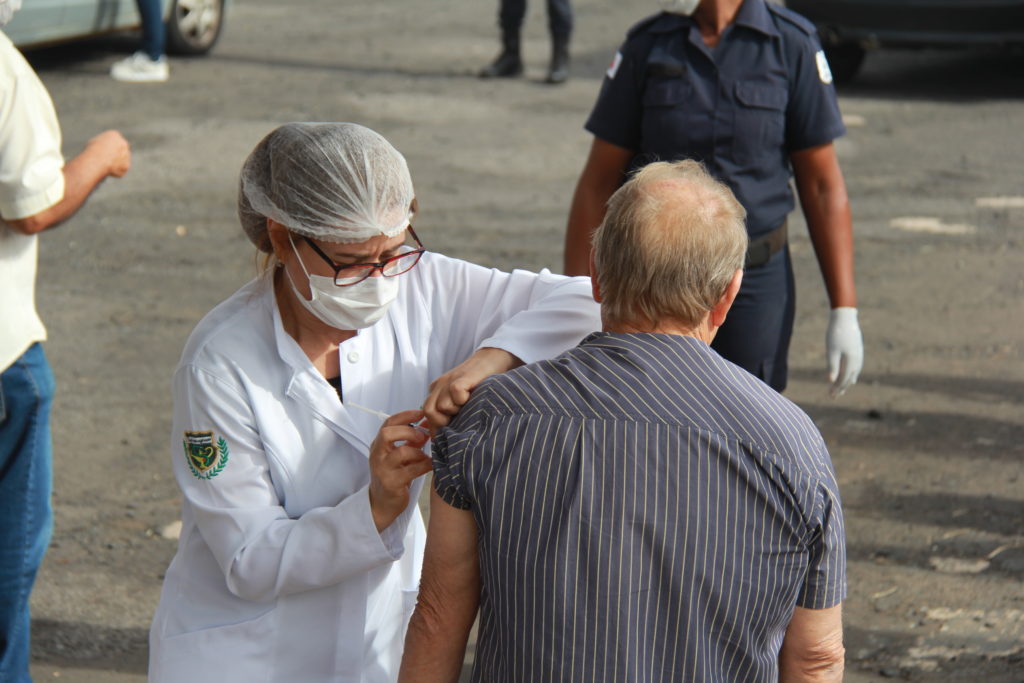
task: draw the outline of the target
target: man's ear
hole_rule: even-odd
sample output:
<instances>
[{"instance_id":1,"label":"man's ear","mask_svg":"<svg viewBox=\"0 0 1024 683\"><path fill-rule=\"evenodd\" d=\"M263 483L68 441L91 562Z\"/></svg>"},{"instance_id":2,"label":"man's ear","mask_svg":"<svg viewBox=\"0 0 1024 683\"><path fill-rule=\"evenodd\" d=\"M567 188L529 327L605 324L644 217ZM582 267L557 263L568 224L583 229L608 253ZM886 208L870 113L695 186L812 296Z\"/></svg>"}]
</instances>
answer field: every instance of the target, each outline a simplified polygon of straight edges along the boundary
<instances>
[{"instance_id":1,"label":"man's ear","mask_svg":"<svg viewBox=\"0 0 1024 683\"><path fill-rule=\"evenodd\" d=\"M709 314L709 319L712 329L717 329L725 322L726 316L734 301L739 292L742 281L743 273L742 269L737 269L734 274L724 293L717 304L713 307Z\"/></svg>"},{"instance_id":2,"label":"man's ear","mask_svg":"<svg viewBox=\"0 0 1024 683\"><path fill-rule=\"evenodd\" d=\"M593 249L591 249L589 257L589 274L591 279L592 289L592 295L596 303L601 303L602 299L599 287Z\"/></svg>"}]
</instances>

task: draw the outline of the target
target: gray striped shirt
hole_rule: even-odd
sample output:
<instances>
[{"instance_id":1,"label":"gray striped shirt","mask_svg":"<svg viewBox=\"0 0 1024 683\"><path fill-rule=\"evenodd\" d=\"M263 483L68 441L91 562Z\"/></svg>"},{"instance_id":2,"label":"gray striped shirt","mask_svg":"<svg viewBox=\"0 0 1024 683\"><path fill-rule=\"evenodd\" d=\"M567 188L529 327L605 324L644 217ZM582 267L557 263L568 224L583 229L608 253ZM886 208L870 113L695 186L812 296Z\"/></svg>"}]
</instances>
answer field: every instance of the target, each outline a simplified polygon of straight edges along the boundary
<instances>
[{"instance_id":1,"label":"gray striped shirt","mask_svg":"<svg viewBox=\"0 0 1024 683\"><path fill-rule=\"evenodd\" d=\"M837 605L846 594L844 530L838 489L825 443L808 417L795 405L694 338L673 335L597 333L554 360L532 364L489 380L478 387L453 423L434 440L435 488L448 504L473 511L478 526L482 593L474 681L776 681L777 655L794 606L816 609Z\"/></svg>"}]
</instances>

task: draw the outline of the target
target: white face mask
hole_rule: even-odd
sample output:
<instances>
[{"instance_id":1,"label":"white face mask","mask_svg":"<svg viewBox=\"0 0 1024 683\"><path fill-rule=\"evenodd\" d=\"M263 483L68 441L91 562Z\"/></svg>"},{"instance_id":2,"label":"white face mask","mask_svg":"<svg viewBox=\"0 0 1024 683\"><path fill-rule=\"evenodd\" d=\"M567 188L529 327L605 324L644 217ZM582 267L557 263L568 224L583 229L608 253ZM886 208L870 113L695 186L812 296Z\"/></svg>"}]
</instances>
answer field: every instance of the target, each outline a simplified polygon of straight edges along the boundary
<instances>
[{"instance_id":1,"label":"white face mask","mask_svg":"<svg viewBox=\"0 0 1024 683\"><path fill-rule=\"evenodd\" d=\"M9 22L14 12L18 11L21 8L22 0L0 0L0 26L4 26Z\"/></svg>"},{"instance_id":2,"label":"white face mask","mask_svg":"<svg viewBox=\"0 0 1024 683\"><path fill-rule=\"evenodd\" d=\"M658 0L658 4L664 11L689 16L693 14L701 0Z\"/></svg>"},{"instance_id":3,"label":"white face mask","mask_svg":"<svg viewBox=\"0 0 1024 683\"><path fill-rule=\"evenodd\" d=\"M309 275L289 235L293 250L309 281L311 300L306 300L296 287L286 267L285 273L297 298L307 310L327 325L337 329L348 330L365 329L381 319L398 294L399 284L396 277L381 277L371 276L353 285L342 287L335 286L333 277Z\"/></svg>"}]
</instances>

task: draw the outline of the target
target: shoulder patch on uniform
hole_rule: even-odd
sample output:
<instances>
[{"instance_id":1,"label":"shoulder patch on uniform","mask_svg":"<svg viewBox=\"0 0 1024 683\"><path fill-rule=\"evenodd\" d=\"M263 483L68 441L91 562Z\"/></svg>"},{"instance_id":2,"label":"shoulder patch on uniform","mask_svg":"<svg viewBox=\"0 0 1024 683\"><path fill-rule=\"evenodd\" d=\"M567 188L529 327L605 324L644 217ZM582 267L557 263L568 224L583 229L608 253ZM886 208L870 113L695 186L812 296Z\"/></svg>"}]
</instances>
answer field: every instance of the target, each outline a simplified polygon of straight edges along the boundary
<instances>
[{"instance_id":1,"label":"shoulder patch on uniform","mask_svg":"<svg viewBox=\"0 0 1024 683\"><path fill-rule=\"evenodd\" d=\"M825 54L823 50L818 50L815 55L816 62L819 75L821 82L827 85L832 83L833 77Z\"/></svg>"},{"instance_id":2,"label":"shoulder patch on uniform","mask_svg":"<svg viewBox=\"0 0 1024 683\"><path fill-rule=\"evenodd\" d=\"M215 439L213 431L185 431L183 445L187 465L194 476L200 479L210 480L226 467L229 457L229 450L227 442L222 436Z\"/></svg>"},{"instance_id":3,"label":"shoulder patch on uniform","mask_svg":"<svg viewBox=\"0 0 1024 683\"><path fill-rule=\"evenodd\" d=\"M817 29L813 22L805 17L774 2L769 1L765 3L770 11L780 18L786 21L796 27L809 36L817 36Z\"/></svg>"},{"instance_id":4,"label":"shoulder patch on uniform","mask_svg":"<svg viewBox=\"0 0 1024 683\"><path fill-rule=\"evenodd\" d=\"M614 79L622 62L622 56L621 51L617 51L610 64L606 72L607 77L610 79Z\"/></svg>"}]
</instances>

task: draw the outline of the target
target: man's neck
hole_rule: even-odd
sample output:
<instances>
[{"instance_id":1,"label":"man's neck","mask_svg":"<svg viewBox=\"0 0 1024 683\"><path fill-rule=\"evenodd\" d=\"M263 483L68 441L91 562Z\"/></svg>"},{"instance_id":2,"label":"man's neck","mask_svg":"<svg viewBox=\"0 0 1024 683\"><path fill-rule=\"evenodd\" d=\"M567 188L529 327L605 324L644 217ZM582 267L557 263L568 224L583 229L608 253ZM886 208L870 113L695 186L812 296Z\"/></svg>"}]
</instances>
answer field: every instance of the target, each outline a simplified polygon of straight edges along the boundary
<instances>
[{"instance_id":1,"label":"man's neck","mask_svg":"<svg viewBox=\"0 0 1024 683\"><path fill-rule=\"evenodd\" d=\"M710 47L715 47L721 38L723 32L734 20L744 0L703 0L694 12L693 17L699 28L703 41Z\"/></svg>"},{"instance_id":2,"label":"man's neck","mask_svg":"<svg viewBox=\"0 0 1024 683\"><path fill-rule=\"evenodd\" d=\"M627 334L665 334L692 337L710 345L716 330L712 330L710 323L710 316L706 316L696 327L685 326L675 321L660 321L656 324L612 323L603 320L603 331L612 333Z\"/></svg>"}]
</instances>

